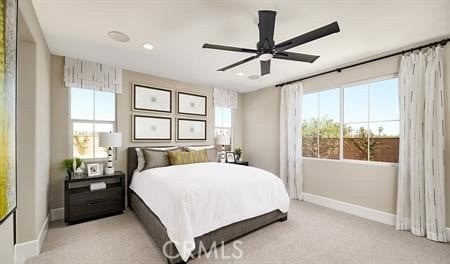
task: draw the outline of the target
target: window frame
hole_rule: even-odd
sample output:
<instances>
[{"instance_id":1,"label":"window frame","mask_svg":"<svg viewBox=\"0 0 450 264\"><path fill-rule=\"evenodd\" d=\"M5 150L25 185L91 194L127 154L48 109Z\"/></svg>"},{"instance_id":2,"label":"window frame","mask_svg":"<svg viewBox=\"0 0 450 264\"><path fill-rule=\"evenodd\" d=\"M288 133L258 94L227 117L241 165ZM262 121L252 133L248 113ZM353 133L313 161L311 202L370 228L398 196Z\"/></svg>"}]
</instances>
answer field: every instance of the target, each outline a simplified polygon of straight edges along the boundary
<instances>
[{"instance_id":1,"label":"window frame","mask_svg":"<svg viewBox=\"0 0 450 264\"><path fill-rule=\"evenodd\" d=\"M73 123L90 123L94 127L93 132L95 134L95 124L113 124L113 132L117 131L117 94L114 94L114 110L115 112L114 117L114 121L95 120L95 93L99 90L89 89L85 90L90 90L94 92L93 101L93 120L87 119L72 119L72 113L71 109L72 99L72 88L83 89L85 88L69 87L68 103L68 114L69 112L68 118L69 120L68 125L69 151L68 156L74 158L73 151ZM82 160L85 162L99 162L106 161L107 157L96 158L94 150L94 158L86 158ZM113 148L114 152L113 159L117 161L117 148ZM95 147L95 141L94 142L93 142ZM95 136L94 139L95 140Z\"/></svg>"},{"instance_id":2,"label":"window frame","mask_svg":"<svg viewBox=\"0 0 450 264\"><path fill-rule=\"evenodd\" d=\"M320 153L318 152L316 157L302 157L303 159L312 160L316 160L336 162L340 162L358 164L373 165L387 167L398 167L398 163L394 162L374 161L367 160L345 159L344 156L344 105L345 102L344 97L344 89L350 87L367 84L392 79L398 78L398 73L394 73L392 74L388 74L376 77L353 82L345 83L340 85L330 86L321 89L308 91L304 93L304 95L308 94L317 93L329 90L336 89L340 89L340 136L339 155L339 159L329 159L320 157ZM367 124L370 124L370 88L369 86L368 99L368 115ZM398 120L393 120L373 121L376 122L380 122L399 121L400 115ZM320 115L320 97L319 99L318 105L319 109L319 117ZM302 145L302 154L303 152L303 143ZM320 141L317 142L320 144ZM318 149L319 152L319 146Z\"/></svg>"}]
</instances>

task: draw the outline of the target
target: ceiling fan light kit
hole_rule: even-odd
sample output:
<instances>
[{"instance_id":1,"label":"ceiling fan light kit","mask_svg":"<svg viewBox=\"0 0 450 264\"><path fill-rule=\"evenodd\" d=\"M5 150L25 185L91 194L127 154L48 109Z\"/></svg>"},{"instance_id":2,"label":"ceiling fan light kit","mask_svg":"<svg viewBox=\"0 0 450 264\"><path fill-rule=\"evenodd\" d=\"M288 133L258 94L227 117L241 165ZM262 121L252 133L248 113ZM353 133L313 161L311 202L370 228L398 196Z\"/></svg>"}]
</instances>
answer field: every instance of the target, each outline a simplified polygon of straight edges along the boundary
<instances>
[{"instance_id":1,"label":"ceiling fan light kit","mask_svg":"<svg viewBox=\"0 0 450 264\"><path fill-rule=\"evenodd\" d=\"M261 76L265 75L270 73L271 58L278 59L312 63L319 58L319 56L299 53L289 52L287 50L329 35L340 32L339 24L335 22L301 35L277 44L275 42L273 38L274 34L276 12L269 10L261 10L258 12L259 18L258 28L259 30L259 40L256 45L256 49L251 49L219 45L204 43L203 48L229 51L254 54L254 55L217 70L220 71L225 71L258 58L260 60Z\"/></svg>"}]
</instances>

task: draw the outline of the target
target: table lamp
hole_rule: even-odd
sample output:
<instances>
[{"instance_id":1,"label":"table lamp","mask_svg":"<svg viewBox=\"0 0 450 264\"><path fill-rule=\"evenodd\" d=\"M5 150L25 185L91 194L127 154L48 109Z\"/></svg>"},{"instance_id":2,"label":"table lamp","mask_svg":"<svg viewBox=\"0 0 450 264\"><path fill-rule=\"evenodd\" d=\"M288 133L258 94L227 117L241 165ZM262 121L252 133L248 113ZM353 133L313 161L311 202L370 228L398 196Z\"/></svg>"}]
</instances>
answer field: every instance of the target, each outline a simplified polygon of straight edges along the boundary
<instances>
[{"instance_id":1,"label":"table lamp","mask_svg":"<svg viewBox=\"0 0 450 264\"><path fill-rule=\"evenodd\" d=\"M113 147L121 147L122 143L122 133L108 132L110 133L99 133L99 146L108 148L107 151L107 165L105 169L105 174L114 174L115 171L113 165Z\"/></svg>"},{"instance_id":2,"label":"table lamp","mask_svg":"<svg viewBox=\"0 0 450 264\"><path fill-rule=\"evenodd\" d=\"M230 144L230 136L226 135L218 135L216 138L216 143L217 145L221 145L221 151L220 158L220 162L224 162L226 161L225 156L225 146L231 145Z\"/></svg>"}]
</instances>

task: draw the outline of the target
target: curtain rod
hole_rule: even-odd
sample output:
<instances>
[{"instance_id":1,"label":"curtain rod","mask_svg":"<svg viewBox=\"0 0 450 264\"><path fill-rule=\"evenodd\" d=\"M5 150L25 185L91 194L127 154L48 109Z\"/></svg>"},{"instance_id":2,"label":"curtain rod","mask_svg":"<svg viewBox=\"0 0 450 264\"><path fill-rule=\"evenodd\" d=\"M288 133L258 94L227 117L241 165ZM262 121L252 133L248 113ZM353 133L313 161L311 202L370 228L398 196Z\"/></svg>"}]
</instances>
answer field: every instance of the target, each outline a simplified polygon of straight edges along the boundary
<instances>
[{"instance_id":1,"label":"curtain rod","mask_svg":"<svg viewBox=\"0 0 450 264\"><path fill-rule=\"evenodd\" d=\"M340 72L343 70L354 67L384 59L395 56L399 55L403 55L403 54L426 48L439 45L444 46L450 41L450 38L446 38L439 41L433 42L428 44L405 50L391 54L376 58L361 62L353 64L343 67L316 74L315 74L294 80L286 82L279 84L276 85L276 87L281 87L281 86L313 78L335 72Z\"/></svg>"}]
</instances>

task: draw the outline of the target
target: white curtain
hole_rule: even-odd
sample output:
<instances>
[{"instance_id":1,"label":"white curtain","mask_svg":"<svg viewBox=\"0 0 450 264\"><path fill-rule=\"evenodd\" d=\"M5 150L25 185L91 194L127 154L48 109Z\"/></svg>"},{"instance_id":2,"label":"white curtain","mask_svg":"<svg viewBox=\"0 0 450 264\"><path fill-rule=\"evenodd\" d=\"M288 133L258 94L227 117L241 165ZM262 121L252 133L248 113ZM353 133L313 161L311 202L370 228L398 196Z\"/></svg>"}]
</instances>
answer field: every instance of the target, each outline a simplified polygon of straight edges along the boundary
<instances>
[{"instance_id":1,"label":"white curtain","mask_svg":"<svg viewBox=\"0 0 450 264\"><path fill-rule=\"evenodd\" d=\"M238 93L234 91L216 88L214 88L213 95L213 102L215 107L222 107L226 108L237 109L238 107Z\"/></svg>"},{"instance_id":2,"label":"white curtain","mask_svg":"<svg viewBox=\"0 0 450 264\"><path fill-rule=\"evenodd\" d=\"M65 57L64 74L64 80L65 86L69 88L73 87L87 89L111 92L121 94L122 92L122 69L117 67L94 62L67 57Z\"/></svg>"},{"instance_id":3,"label":"white curtain","mask_svg":"<svg viewBox=\"0 0 450 264\"><path fill-rule=\"evenodd\" d=\"M302 111L303 89L302 82L285 85L281 88L280 123L280 177L284 183L291 199L303 200L302 183L303 179L302 172L302 133L301 129L302 119Z\"/></svg>"},{"instance_id":4,"label":"white curtain","mask_svg":"<svg viewBox=\"0 0 450 264\"><path fill-rule=\"evenodd\" d=\"M444 169L444 87L444 69L443 48L437 47L426 51L403 56L401 60L399 82L400 108L400 153L398 183L396 228L400 230L410 230L414 235L425 236L429 239L446 243L446 235Z\"/></svg>"}]
</instances>

